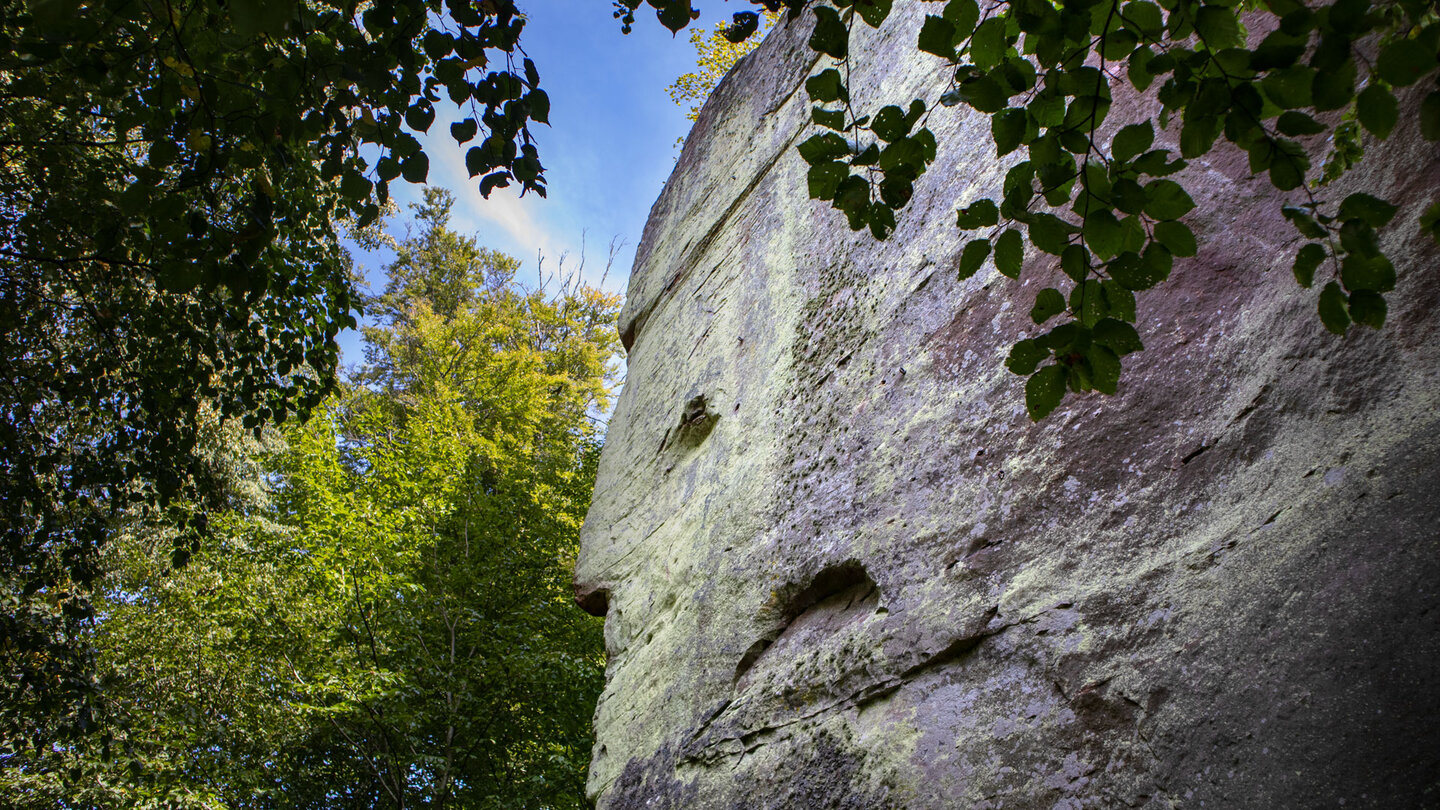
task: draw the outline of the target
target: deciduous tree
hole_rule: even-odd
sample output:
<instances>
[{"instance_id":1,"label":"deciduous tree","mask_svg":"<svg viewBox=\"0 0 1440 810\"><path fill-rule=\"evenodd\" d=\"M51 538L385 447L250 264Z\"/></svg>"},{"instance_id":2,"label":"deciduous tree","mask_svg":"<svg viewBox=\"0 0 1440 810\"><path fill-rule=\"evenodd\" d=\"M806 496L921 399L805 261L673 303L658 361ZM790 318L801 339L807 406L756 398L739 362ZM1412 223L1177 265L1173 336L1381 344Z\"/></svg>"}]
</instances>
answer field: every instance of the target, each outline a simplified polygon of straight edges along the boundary
<instances>
[{"instance_id":1,"label":"deciduous tree","mask_svg":"<svg viewBox=\"0 0 1440 810\"><path fill-rule=\"evenodd\" d=\"M382 324L367 331L370 359L359 380L322 403L308 423L266 433L263 445L233 423L213 421L205 443L231 497L231 508L215 517L211 539L180 572L169 570L173 528L139 524L115 541L95 636L107 731L103 736L29 755L0 778L0 794L7 805L314 807L352 806L580 807L603 658L599 623L571 604L570 571L599 456L597 414L606 408L618 298L576 283L550 295L517 287L514 261L447 229L450 197L431 190L374 306Z\"/></svg>"}]
</instances>

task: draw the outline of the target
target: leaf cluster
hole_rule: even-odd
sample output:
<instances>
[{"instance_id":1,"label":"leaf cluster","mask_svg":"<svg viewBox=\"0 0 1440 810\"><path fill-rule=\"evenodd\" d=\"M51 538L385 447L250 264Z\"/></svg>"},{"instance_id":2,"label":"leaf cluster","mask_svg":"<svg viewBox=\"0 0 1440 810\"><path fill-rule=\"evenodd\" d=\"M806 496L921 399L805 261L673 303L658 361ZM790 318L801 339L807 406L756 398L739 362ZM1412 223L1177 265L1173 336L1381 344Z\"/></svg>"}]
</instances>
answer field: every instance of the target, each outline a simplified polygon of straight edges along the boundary
<instances>
[{"instance_id":1,"label":"leaf cluster","mask_svg":"<svg viewBox=\"0 0 1440 810\"><path fill-rule=\"evenodd\" d=\"M917 180L935 159L938 144L926 124L933 108L962 106L989 117L997 156L1020 155L1008 168L999 197L970 200L957 213L957 227L973 235L959 252L958 276L965 280L988 264L1017 280L1029 256L1062 270L1066 283L1040 291L1030 314L1045 334L1016 343L1006 366L1027 377L1026 400L1031 418L1042 419L1059 405L1067 391L1116 393L1124 355L1140 350L1135 294L1164 284L1176 263L1204 249L1184 219L1196 205L1179 171L1219 147L1242 150L1253 173L1293 197L1284 214L1306 241L1294 260L1296 280L1310 288L1320 267L1330 268L1316 304L1325 327L1341 335L1352 322L1380 328L1397 273L1381 247L1381 230L1396 215L1396 205L1366 194L1353 194L1336 204L1322 199L1323 187L1361 160L1364 136L1384 141L1398 125L1397 88L1431 84L1419 107L1419 132L1430 141L1440 140L1440 17L1428 2L1344 0L1313 6L1293 0L1266 0L1246 6L1227 0L1012 0L982 4L974 0L950 0L923 21L914 47L941 60L949 82L936 99L884 105L869 114L857 107L850 81L850 43L856 21L877 28L892 10L890 0L841 0L808 4L815 23L808 47L831 60L805 83L818 132L799 145L812 198L831 202L855 230L868 228L878 240L890 236ZM1155 113L1117 121L1111 117L1117 80L1156 101ZM1312 169L1312 155L1329 142L1332 152L1319 173ZM1433 232L1438 202L1421 220Z\"/></svg>"},{"instance_id":2,"label":"leaf cluster","mask_svg":"<svg viewBox=\"0 0 1440 810\"><path fill-rule=\"evenodd\" d=\"M90 702L97 690L82 631L93 615L88 592L101 571L99 552L120 520L135 510L178 526L173 560L181 565L207 534L206 513L222 506L198 447L208 407L250 429L308 415L333 387L338 359L335 338L358 314L347 259L335 240L339 223L368 224L378 216L392 180L424 181L430 164L416 136L433 124L436 104L447 97L471 113L451 130L458 142L480 139L465 161L485 192L514 183L543 195L543 170L527 127L548 121L549 103L534 65L516 49L525 20L510 2L469 3L415 0L376 3L243 0L160 3L149 0L3 0L0 4L0 71L7 89L0 101L0 319L5 325L0 377L7 381L0 403L8 429L0 433L0 486L5 490L0 595L8 644L0 652L4 710L0 712L0 751L44 744L50 731L81 734L94 727Z\"/></svg>"},{"instance_id":3,"label":"leaf cluster","mask_svg":"<svg viewBox=\"0 0 1440 810\"><path fill-rule=\"evenodd\" d=\"M6 806L53 806L56 801L100 806L295 807L451 805L494 808L583 807L593 708L604 678L600 623L573 607L569 577L598 461L599 435L591 413L606 406L618 298L578 285L551 296L517 287L513 262L448 229L449 195L428 191L417 228L400 241L376 310L388 314L368 335L370 362L355 384L342 387L303 425L291 422L259 444L235 424L214 422L205 444L235 500L215 521L212 539L178 572L168 564L173 530L161 525L133 525L112 544L94 639L107 723L103 734L26 757L0 778Z\"/></svg>"}]
</instances>

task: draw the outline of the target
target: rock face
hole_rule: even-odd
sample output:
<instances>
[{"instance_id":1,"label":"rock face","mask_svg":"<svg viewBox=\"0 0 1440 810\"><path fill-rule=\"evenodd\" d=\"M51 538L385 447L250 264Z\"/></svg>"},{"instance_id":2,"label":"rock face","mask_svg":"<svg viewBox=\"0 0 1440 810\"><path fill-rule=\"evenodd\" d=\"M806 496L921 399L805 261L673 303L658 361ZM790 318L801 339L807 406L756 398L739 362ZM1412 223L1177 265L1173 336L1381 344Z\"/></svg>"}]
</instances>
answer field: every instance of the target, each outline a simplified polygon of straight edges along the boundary
<instances>
[{"instance_id":1,"label":"rock face","mask_svg":"<svg viewBox=\"0 0 1440 810\"><path fill-rule=\"evenodd\" d=\"M1226 153L1186 170L1200 208L1188 219L1202 239L1202 256L1179 262L1170 282L1140 300L1144 352L1128 358L1119 396L1074 396L1039 426L1023 413L1023 381L1002 368L1009 345L1033 328L1024 313L1059 271L1033 255L1019 285L987 270L958 283L954 208L996 190L1009 162L995 159L986 118L945 109L930 119L942 152L888 242L850 233L839 214L808 199L795 144L809 133L803 81L814 65L799 22L782 26L726 79L706 107L646 228L621 329L629 349L627 383L611 423L577 571L577 599L607 619L608 683L598 709L590 790L601 808L1403 808L1440 807L1440 299L1436 250L1419 235L1415 218L1440 185L1436 150L1403 126L1336 195L1363 188L1409 204L1384 237L1402 276L1385 329L1331 337L1287 269L1297 245L1272 193L1248 180L1243 159ZM943 77L911 48L923 4L900 4L881 32L858 32L854 52L899 60L861 59L854 82L861 105L910 97Z\"/></svg>"}]
</instances>

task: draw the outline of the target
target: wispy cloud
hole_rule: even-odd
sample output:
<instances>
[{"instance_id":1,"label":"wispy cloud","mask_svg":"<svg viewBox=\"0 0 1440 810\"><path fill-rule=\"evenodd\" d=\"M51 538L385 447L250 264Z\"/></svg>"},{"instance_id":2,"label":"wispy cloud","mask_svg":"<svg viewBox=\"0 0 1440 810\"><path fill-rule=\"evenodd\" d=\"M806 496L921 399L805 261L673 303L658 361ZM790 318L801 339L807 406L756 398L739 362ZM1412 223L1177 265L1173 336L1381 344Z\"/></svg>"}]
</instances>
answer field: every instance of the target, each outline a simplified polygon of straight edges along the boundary
<instances>
[{"instance_id":1,"label":"wispy cloud","mask_svg":"<svg viewBox=\"0 0 1440 810\"><path fill-rule=\"evenodd\" d=\"M456 196L453 226L462 232L477 234L482 243L515 255L530 263L541 250L548 256L557 255L564 247L549 229L536 219L534 208L541 200L528 195L522 199L514 188L498 189L492 192L488 200L481 196L477 181L469 180L462 154L451 142L447 148L437 149L438 165L432 167L432 181L441 178L454 179L444 183Z\"/></svg>"}]
</instances>

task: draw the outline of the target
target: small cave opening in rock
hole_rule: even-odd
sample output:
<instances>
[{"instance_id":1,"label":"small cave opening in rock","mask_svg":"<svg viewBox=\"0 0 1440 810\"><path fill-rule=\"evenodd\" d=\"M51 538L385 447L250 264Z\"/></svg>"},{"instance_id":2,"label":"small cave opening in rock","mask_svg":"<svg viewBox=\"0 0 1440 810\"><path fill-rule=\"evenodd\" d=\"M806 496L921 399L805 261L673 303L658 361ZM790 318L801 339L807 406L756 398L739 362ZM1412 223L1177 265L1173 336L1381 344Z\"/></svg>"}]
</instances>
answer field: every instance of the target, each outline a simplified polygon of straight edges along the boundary
<instances>
[{"instance_id":1,"label":"small cave opening in rock","mask_svg":"<svg viewBox=\"0 0 1440 810\"><path fill-rule=\"evenodd\" d=\"M752 670L758 660L777 645L784 645L791 640L797 641L829 635L850 623L864 619L880 609L880 592L873 579L859 561L849 560L822 569L806 584L796 584L779 589L762 611L760 619L771 624L770 630L748 648L737 664L734 678L737 683Z\"/></svg>"},{"instance_id":2,"label":"small cave opening in rock","mask_svg":"<svg viewBox=\"0 0 1440 810\"><path fill-rule=\"evenodd\" d=\"M605 617L609 609L610 592L608 588L596 587L586 587L577 582L574 587L574 600L576 605L587 614L597 617Z\"/></svg>"}]
</instances>

